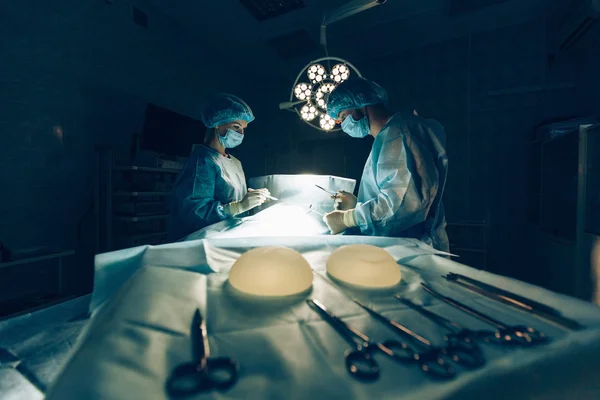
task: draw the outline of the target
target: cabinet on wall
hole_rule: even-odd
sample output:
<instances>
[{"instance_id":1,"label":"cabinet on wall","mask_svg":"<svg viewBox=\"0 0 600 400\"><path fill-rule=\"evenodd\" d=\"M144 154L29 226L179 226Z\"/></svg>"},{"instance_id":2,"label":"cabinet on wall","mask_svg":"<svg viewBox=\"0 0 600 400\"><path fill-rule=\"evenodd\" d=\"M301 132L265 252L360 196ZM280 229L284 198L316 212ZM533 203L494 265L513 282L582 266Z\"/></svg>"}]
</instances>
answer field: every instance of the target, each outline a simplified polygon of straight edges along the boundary
<instances>
[{"instance_id":1,"label":"cabinet on wall","mask_svg":"<svg viewBox=\"0 0 600 400\"><path fill-rule=\"evenodd\" d=\"M96 189L97 243L97 253L148 244L159 244L168 242L169 199L172 189L180 169L176 168L164 168L152 166L114 165L112 150L105 149L97 152L97 168L98 172Z\"/></svg>"},{"instance_id":2,"label":"cabinet on wall","mask_svg":"<svg viewBox=\"0 0 600 400\"><path fill-rule=\"evenodd\" d=\"M600 241L600 177L598 172L600 156L600 125L582 125L565 134L538 141L533 146L530 203L530 235L532 279L535 283L553 290L589 300L593 294L596 280L595 271L594 248Z\"/></svg>"}]
</instances>

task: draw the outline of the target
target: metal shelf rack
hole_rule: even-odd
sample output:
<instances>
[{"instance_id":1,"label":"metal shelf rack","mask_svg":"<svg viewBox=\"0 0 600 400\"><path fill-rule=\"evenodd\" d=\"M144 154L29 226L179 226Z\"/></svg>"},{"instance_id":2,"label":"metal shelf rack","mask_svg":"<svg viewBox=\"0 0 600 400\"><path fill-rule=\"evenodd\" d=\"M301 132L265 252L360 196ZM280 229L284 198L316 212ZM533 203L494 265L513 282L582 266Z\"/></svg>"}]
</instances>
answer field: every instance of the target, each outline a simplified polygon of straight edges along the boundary
<instances>
[{"instance_id":1,"label":"metal shelf rack","mask_svg":"<svg viewBox=\"0 0 600 400\"><path fill-rule=\"evenodd\" d=\"M104 252L146 244L159 244L168 242L168 220L169 216L167 203L171 193L171 188L180 170L176 169L134 165L114 165L113 153L111 149L98 149L97 155L96 209L97 225L96 245L98 252Z\"/></svg>"}]
</instances>

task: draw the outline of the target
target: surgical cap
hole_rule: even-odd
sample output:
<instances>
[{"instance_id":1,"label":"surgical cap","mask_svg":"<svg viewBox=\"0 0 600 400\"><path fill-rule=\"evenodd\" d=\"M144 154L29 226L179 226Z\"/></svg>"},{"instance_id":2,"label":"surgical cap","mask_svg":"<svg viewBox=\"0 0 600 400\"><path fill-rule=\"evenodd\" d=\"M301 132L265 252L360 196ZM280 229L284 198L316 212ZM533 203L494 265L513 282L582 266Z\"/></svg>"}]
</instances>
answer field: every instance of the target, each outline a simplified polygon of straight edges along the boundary
<instances>
[{"instance_id":1,"label":"surgical cap","mask_svg":"<svg viewBox=\"0 0 600 400\"><path fill-rule=\"evenodd\" d=\"M238 97L230 94L218 94L209 101L202 112L202 121L207 128L213 128L217 126L237 120L243 120L249 122L254 121L254 116L249 106L242 100Z\"/></svg>"},{"instance_id":2,"label":"surgical cap","mask_svg":"<svg viewBox=\"0 0 600 400\"><path fill-rule=\"evenodd\" d=\"M350 78L337 86L328 97L327 108L327 112L330 117L337 119L340 112L350 110L359 109L368 105L381 104L387 104L388 100L388 96L386 90L374 82L365 78Z\"/></svg>"}]
</instances>

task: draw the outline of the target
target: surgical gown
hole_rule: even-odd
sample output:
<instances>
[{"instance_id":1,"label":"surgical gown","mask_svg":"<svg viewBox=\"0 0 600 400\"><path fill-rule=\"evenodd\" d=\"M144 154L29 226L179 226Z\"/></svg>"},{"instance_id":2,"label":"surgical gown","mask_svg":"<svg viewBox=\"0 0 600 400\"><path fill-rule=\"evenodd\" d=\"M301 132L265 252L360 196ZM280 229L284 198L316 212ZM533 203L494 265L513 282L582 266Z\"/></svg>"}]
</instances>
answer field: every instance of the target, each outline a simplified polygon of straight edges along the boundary
<instances>
[{"instance_id":1,"label":"surgical gown","mask_svg":"<svg viewBox=\"0 0 600 400\"><path fill-rule=\"evenodd\" d=\"M419 239L439 250L448 252L449 246L445 228L446 224L444 210L441 200L447 177L448 160L445 148L445 130L438 122L415 116L401 116L397 114L388 121L374 141L372 149L365 165L359 190L356 212L356 220L362 232L366 235L396 237L410 237Z\"/></svg>"},{"instance_id":2,"label":"surgical gown","mask_svg":"<svg viewBox=\"0 0 600 400\"><path fill-rule=\"evenodd\" d=\"M227 157L204 145L199 145L192 152L185 166L176 181L171 199L171 218L169 230L171 240L177 240L209 225L216 223L229 217L224 211L223 206L231 202L242 200L247 193L246 179L240 161L231 155Z\"/></svg>"}]
</instances>

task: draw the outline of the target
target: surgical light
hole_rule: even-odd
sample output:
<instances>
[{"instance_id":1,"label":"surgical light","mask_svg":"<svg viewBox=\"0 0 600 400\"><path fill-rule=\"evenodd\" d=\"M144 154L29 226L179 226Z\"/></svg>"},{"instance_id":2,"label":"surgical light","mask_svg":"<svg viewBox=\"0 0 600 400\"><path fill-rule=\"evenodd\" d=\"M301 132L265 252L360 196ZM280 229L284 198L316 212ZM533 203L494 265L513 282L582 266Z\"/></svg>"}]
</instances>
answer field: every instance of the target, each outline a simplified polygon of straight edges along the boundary
<instances>
[{"instance_id":1,"label":"surgical light","mask_svg":"<svg viewBox=\"0 0 600 400\"><path fill-rule=\"evenodd\" d=\"M307 121L311 121L316 118L317 115L319 115L315 107L309 104L305 105L301 108L301 116L303 120Z\"/></svg>"},{"instance_id":2,"label":"surgical light","mask_svg":"<svg viewBox=\"0 0 600 400\"><path fill-rule=\"evenodd\" d=\"M358 70L349 62L340 58L334 57L325 57L313 61L307 64L300 72L296 78L291 92L289 101L280 103L279 108L295 111L304 122L317 129L328 132L332 131L336 131L340 129L335 120L328 116L326 112L326 107L328 96L339 84L352 76L362 76ZM301 81L308 78L308 82Z\"/></svg>"},{"instance_id":3,"label":"surgical light","mask_svg":"<svg viewBox=\"0 0 600 400\"><path fill-rule=\"evenodd\" d=\"M335 120L333 120L330 116L326 114L322 114L320 120L320 128L326 131L330 131L334 129L336 124Z\"/></svg>"}]
</instances>

